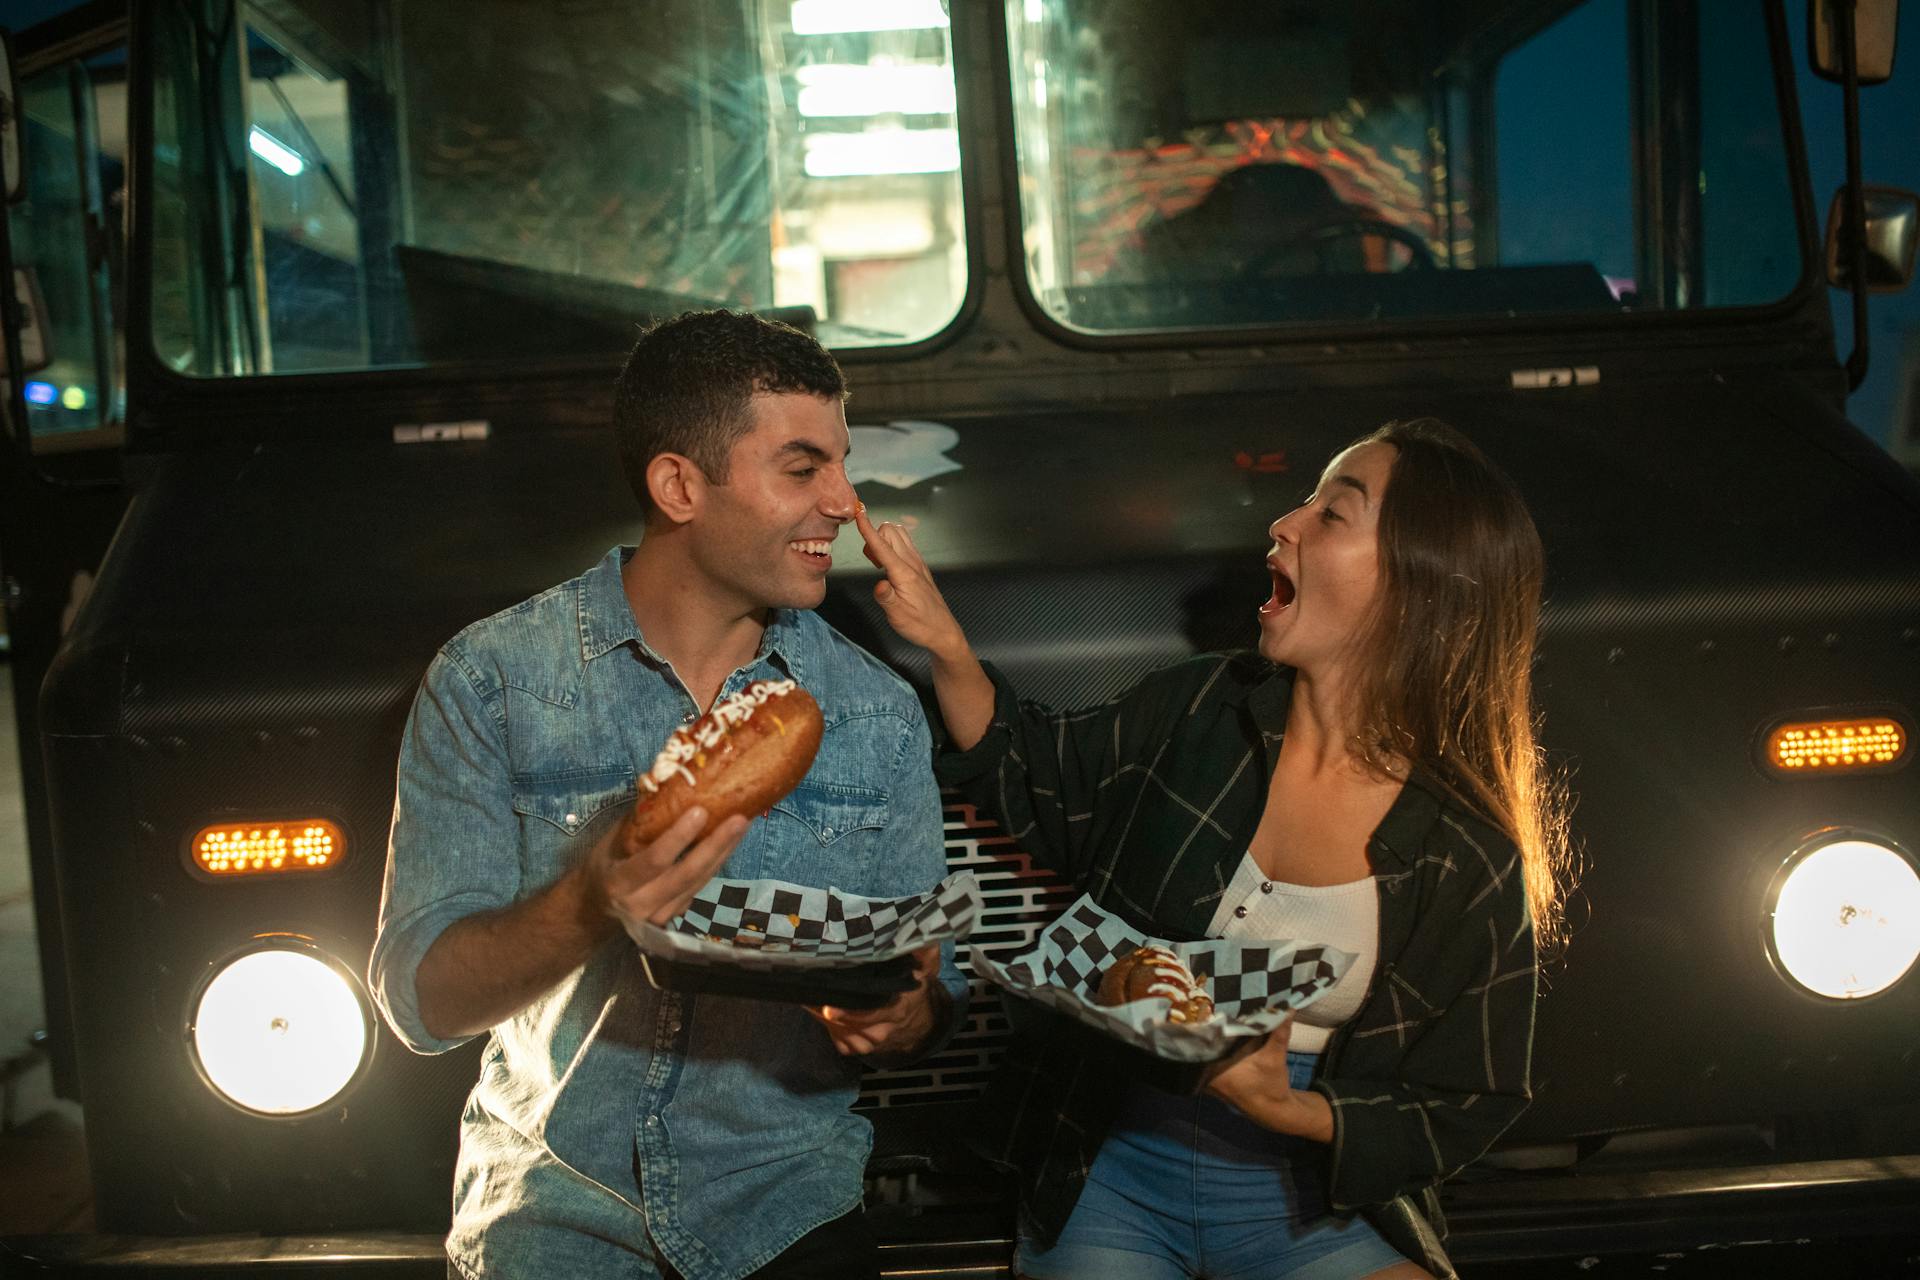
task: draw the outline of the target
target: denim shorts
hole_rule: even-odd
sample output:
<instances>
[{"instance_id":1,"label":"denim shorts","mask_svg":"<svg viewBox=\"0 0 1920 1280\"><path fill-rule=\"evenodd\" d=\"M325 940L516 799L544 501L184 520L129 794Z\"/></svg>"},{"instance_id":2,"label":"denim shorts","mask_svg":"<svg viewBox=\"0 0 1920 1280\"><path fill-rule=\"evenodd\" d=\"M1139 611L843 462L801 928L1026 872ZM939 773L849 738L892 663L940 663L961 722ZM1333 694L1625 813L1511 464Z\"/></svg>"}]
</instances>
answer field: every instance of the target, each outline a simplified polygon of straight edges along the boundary
<instances>
[{"instance_id":1,"label":"denim shorts","mask_svg":"<svg viewBox=\"0 0 1920 1280\"><path fill-rule=\"evenodd\" d=\"M1096 1158L1086 1185L1059 1239L1049 1248L1040 1248L1023 1233L1017 1258L1017 1272L1034 1280L1349 1280L1407 1261L1363 1219L1335 1217L1327 1211L1322 1180L1324 1146L1264 1129L1212 1096L1184 1097L1136 1086ZM1317 1055L1288 1054L1292 1087L1304 1088L1311 1079Z\"/></svg>"}]
</instances>

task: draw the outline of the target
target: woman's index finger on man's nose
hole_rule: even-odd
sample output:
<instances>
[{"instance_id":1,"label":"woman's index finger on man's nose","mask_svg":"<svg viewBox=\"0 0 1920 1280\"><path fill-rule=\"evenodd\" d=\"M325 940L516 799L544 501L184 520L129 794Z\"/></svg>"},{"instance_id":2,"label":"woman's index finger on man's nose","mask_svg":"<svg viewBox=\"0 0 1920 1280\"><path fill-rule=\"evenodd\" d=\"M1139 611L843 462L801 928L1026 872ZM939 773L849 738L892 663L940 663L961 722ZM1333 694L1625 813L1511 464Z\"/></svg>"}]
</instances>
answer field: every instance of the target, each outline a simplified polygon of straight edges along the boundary
<instances>
[{"instance_id":1,"label":"woman's index finger on man's nose","mask_svg":"<svg viewBox=\"0 0 1920 1280\"><path fill-rule=\"evenodd\" d=\"M856 528L863 541L863 552L872 563L884 570L890 567L886 560L895 553L871 522L864 503L856 503L855 515Z\"/></svg>"}]
</instances>

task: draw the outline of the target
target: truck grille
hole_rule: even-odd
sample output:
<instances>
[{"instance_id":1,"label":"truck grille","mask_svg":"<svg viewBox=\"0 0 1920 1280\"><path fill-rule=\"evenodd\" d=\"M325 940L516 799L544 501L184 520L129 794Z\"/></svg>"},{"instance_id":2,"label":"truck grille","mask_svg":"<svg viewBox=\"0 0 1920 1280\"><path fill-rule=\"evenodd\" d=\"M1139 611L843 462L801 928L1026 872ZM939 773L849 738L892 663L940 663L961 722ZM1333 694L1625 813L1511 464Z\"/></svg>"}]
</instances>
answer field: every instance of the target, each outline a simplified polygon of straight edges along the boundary
<instances>
[{"instance_id":1,"label":"truck grille","mask_svg":"<svg viewBox=\"0 0 1920 1280\"><path fill-rule=\"evenodd\" d=\"M973 974L967 952L974 945L996 960L1004 960L1030 947L1040 928L1059 914L1078 896L1070 884L1050 871L1039 869L998 826L949 790L942 810L948 872L972 871L978 878L986 907L972 936L960 946L959 964L971 983L968 1019L942 1052L906 1070L868 1073L855 1109L872 1110L890 1107L968 1101L979 1095L1010 1034L995 988Z\"/></svg>"}]
</instances>

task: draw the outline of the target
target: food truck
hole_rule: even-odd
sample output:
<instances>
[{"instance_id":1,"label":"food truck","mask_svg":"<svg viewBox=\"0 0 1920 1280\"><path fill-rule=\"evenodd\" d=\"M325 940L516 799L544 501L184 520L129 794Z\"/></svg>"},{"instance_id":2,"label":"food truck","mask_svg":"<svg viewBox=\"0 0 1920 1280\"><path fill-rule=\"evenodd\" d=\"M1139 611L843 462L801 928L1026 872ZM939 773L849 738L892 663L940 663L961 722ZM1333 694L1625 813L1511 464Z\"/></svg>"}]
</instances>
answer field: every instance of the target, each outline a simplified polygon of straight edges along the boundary
<instances>
[{"instance_id":1,"label":"food truck","mask_svg":"<svg viewBox=\"0 0 1920 1280\"><path fill-rule=\"evenodd\" d=\"M1920 787L1910 766L1920 698L1920 484L1843 416L1868 352L1837 350L1829 294L1899 288L1912 276L1917 203L1859 174L1855 104L1891 68L1894 5L1687 0L1183 0L730 0L151 0L91 6L12 40L11 267L4 558L56 1081L83 1105L99 1236L8 1242L15 1267L81 1273L170 1259L264 1270L319 1260L440 1275L459 1113L482 1047L416 1057L376 1020L366 989L401 730L427 662L458 629L582 571L640 526L608 434L614 372L640 324L696 308L749 308L814 333L848 372L855 483L876 518L906 521L973 642L1031 699L1093 704L1164 663L1253 643L1268 521L1300 502L1337 448L1389 419L1434 414L1462 428L1520 483L1543 535L1550 574L1536 682L1546 752L1571 783L1581 875L1538 1008L1534 1104L1494 1149L1443 1189L1460 1262L1903 1231L1920 1186ZM869 1199L892 1274L1009 1275L1013 1209L958 1141L1009 1032L997 995L979 981L964 1029L917 1068L869 1075L861 1103L877 1127ZM956 795L947 797L948 863L978 874L987 907L972 943L1005 958L1075 896ZM849 533L822 614L914 680L926 670L883 624ZM1847 136L1803 138L1798 93L1816 73L1844 82ZM1810 185L1809 152L1848 150L1855 163L1831 206Z\"/></svg>"}]
</instances>

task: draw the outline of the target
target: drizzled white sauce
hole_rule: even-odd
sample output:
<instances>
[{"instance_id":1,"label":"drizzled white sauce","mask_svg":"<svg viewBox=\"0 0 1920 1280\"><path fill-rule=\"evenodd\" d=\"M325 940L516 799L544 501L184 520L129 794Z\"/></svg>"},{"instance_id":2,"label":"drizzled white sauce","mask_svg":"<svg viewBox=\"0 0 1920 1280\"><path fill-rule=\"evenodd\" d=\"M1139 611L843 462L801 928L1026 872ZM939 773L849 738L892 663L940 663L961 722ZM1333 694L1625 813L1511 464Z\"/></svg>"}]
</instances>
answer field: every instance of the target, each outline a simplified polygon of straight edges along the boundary
<instances>
[{"instance_id":1,"label":"drizzled white sauce","mask_svg":"<svg viewBox=\"0 0 1920 1280\"><path fill-rule=\"evenodd\" d=\"M1141 957L1138 963L1147 970L1150 979L1141 998L1161 997L1171 1003L1170 1020L1180 1022L1205 1019L1211 1013L1211 1001L1199 979L1181 962L1178 956L1157 947L1150 947L1136 953Z\"/></svg>"},{"instance_id":2,"label":"drizzled white sauce","mask_svg":"<svg viewBox=\"0 0 1920 1280\"><path fill-rule=\"evenodd\" d=\"M1176 1000L1187 1000L1199 992L1197 980L1176 960L1171 963L1153 963L1149 971L1153 979L1145 989L1148 996L1164 996Z\"/></svg>"},{"instance_id":3,"label":"drizzled white sauce","mask_svg":"<svg viewBox=\"0 0 1920 1280\"><path fill-rule=\"evenodd\" d=\"M708 714L694 724L676 730L656 757L649 774L638 778L640 787L648 794L656 793L663 784L678 776L693 785L695 780L687 765L705 751L717 748L730 730L745 722L770 699L789 693L797 687L793 680L755 682L744 690L721 699Z\"/></svg>"}]
</instances>

